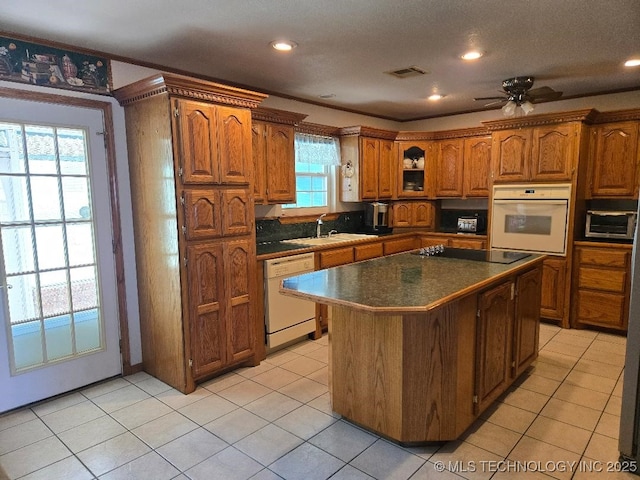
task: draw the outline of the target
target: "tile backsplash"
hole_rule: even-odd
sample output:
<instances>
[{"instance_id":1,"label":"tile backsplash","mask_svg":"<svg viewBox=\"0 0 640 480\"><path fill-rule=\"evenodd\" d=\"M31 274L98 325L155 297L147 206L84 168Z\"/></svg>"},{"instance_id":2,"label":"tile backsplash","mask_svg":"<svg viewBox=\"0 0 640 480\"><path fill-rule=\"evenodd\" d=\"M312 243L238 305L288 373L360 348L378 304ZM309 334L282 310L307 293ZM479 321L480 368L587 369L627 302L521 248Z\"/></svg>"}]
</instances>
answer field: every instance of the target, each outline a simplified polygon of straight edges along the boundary
<instances>
[{"instance_id":1,"label":"tile backsplash","mask_svg":"<svg viewBox=\"0 0 640 480\"><path fill-rule=\"evenodd\" d=\"M277 219L256 219L256 238L257 242L276 241L295 238L312 237L316 235L316 222L282 223ZM341 212L336 220L327 220L323 219L323 224L321 227L322 235L326 235L329 231L334 230L342 233L347 232L351 233L356 232L362 228L363 220L363 211Z\"/></svg>"}]
</instances>

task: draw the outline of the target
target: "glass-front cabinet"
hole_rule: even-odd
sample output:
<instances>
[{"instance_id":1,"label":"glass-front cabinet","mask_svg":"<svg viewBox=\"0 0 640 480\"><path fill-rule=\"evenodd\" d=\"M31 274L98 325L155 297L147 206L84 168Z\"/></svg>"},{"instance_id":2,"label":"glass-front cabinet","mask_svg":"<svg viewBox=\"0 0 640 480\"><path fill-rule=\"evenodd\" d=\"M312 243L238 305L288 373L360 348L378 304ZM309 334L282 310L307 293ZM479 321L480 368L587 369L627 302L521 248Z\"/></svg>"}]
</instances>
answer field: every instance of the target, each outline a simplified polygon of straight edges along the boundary
<instances>
[{"instance_id":1,"label":"glass-front cabinet","mask_svg":"<svg viewBox=\"0 0 640 480\"><path fill-rule=\"evenodd\" d=\"M398 142L399 171L397 188L398 198L410 198L415 197L428 198L432 195L431 180L432 175L427 172L432 171L431 164L431 146L430 142Z\"/></svg>"}]
</instances>

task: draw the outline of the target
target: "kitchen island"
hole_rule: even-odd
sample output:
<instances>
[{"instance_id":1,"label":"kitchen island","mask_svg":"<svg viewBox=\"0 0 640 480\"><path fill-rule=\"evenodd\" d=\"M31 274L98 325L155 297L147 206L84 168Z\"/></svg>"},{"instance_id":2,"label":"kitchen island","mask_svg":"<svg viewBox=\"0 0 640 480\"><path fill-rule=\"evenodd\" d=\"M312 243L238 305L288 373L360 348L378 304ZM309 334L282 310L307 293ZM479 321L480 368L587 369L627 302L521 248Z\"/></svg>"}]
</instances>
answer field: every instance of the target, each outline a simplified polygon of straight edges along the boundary
<instances>
[{"instance_id":1,"label":"kitchen island","mask_svg":"<svg viewBox=\"0 0 640 480\"><path fill-rule=\"evenodd\" d=\"M515 381L537 356L539 323L541 267L544 256L530 255L523 258L513 252L485 258L486 252L455 255L474 259L418 255L415 251L309 273L285 280L282 289L284 293L309 299L332 306L329 324L329 368L332 409L348 420L390 439L406 445L452 440L460 436L487 407ZM447 249L449 256L459 249Z\"/></svg>"}]
</instances>

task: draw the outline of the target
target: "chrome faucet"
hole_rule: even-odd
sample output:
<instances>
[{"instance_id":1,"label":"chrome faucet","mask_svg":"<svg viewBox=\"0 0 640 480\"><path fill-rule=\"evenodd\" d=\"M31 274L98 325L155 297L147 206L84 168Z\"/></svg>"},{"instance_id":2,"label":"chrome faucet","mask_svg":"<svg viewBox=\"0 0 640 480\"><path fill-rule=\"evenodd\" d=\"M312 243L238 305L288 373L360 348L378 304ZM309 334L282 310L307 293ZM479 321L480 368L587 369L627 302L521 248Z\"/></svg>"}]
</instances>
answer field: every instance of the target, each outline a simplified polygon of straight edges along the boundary
<instances>
[{"instance_id":1,"label":"chrome faucet","mask_svg":"<svg viewBox=\"0 0 640 480\"><path fill-rule=\"evenodd\" d=\"M331 237L332 235L333 234L337 234L338 232L337 230L333 229L328 232L328 237Z\"/></svg>"},{"instance_id":2,"label":"chrome faucet","mask_svg":"<svg viewBox=\"0 0 640 480\"><path fill-rule=\"evenodd\" d=\"M325 214L320 215L316 221L317 225L316 232L316 237L319 238L321 237L321 226L323 223L322 218L326 216L326 212Z\"/></svg>"}]
</instances>

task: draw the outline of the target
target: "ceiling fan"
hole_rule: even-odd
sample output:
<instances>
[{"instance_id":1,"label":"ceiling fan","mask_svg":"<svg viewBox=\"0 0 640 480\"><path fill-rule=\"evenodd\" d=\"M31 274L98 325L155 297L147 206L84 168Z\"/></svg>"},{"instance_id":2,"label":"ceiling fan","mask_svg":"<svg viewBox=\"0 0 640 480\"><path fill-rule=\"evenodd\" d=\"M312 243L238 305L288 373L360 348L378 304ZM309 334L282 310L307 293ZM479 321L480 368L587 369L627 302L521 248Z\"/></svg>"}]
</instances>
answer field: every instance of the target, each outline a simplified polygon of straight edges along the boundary
<instances>
[{"instance_id":1,"label":"ceiling fan","mask_svg":"<svg viewBox=\"0 0 640 480\"><path fill-rule=\"evenodd\" d=\"M556 100L562 96L562 92L556 91L549 87L545 86L533 89L534 77L530 76L520 76L507 79L502 82L503 96L483 97L474 98L474 100L496 100L485 105L485 107L499 103L506 102L502 109L506 116L513 115L517 106L520 106L527 115L534 109L533 102Z\"/></svg>"}]
</instances>

